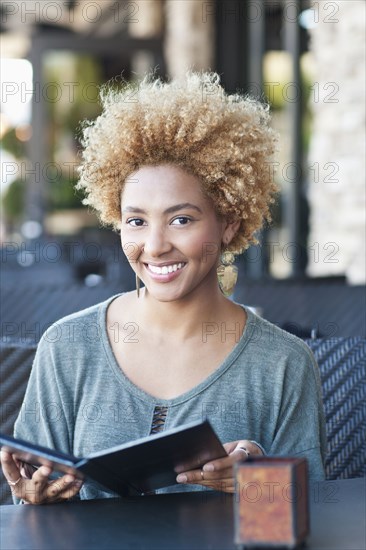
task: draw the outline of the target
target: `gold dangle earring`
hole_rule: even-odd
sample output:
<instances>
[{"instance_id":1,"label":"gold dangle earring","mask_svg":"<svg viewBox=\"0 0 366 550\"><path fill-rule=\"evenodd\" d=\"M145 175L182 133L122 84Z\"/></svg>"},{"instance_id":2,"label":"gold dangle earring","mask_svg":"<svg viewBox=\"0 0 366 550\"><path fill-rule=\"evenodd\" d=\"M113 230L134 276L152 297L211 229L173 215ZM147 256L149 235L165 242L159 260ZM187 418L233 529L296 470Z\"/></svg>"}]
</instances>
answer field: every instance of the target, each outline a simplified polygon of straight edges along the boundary
<instances>
[{"instance_id":1,"label":"gold dangle earring","mask_svg":"<svg viewBox=\"0 0 366 550\"><path fill-rule=\"evenodd\" d=\"M238 274L238 268L234 265L232 265L235 259L235 257L233 253L229 251L222 252L222 254L220 259L221 263L217 269L217 273L219 285L222 292L226 297L230 296L234 291L235 286L237 282Z\"/></svg>"},{"instance_id":2,"label":"gold dangle earring","mask_svg":"<svg viewBox=\"0 0 366 550\"><path fill-rule=\"evenodd\" d=\"M141 297L140 296L140 289L141 281L137 274L135 274L136 286L137 298ZM144 250L144 247L142 247L140 251L140 255Z\"/></svg>"},{"instance_id":3,"label":"gold dangle earring","mask_svg":"<svg viewBox=\"0 0 366 550\"><path fill-rule=\"evenodd\" d=\"M140 279L137 275L136 273L136 286L137 298L141 297L140 296L140 281L141 283Z\"/></svg>"}]
</instances>

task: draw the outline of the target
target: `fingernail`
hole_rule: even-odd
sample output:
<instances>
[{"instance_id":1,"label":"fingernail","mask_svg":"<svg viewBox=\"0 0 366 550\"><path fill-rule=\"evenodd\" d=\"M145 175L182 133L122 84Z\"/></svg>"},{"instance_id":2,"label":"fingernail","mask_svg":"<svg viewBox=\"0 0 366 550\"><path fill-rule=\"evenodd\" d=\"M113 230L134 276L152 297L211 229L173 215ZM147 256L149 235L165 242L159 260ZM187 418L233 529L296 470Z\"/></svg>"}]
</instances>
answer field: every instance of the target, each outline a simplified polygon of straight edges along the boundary
<instances>
[{"instance_id":1,"label":"fingernail","mask_svg":"<svg viewBox=\"0 0 366 550\"><path fill-rule=\"evenodd\" d=\"M81 487L83 485L83 481L82 480L78 480L78 479L74 481L73 485L75 485L77 487Z\"/></svg>"},{"instance_id":2,"label":"fingernail","mask_svg":"<svg viewBox=\"0 0 366 550\"><path fill-rule=\"evenodd\" d=\"M179 474L176 479L179 482L183 483L187 482L188 479L186 475L182 474Z\"/></svg>"},{"instance_id":3,"label":"fingernail","mask_svg":"<svg viewBox=\"0 0 366 550\"><path fill-rule=\"evenodd\" d=\"M214 471L214 465L212 464L207 464L203 466L203 471L211 472Z\"/></svg>"}]
</instances>

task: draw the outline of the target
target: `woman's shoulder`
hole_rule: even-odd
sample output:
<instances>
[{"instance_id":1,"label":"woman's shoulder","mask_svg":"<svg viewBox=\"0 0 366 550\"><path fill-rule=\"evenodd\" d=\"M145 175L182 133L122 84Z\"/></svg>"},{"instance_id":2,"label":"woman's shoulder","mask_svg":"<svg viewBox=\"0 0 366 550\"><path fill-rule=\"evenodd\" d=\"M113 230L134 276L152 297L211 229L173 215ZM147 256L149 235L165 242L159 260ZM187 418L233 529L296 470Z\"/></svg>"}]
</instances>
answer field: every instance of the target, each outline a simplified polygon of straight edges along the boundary
<instances>
[{"instance_id":1,"label":"woman's shoulder","mask_svg":"<svg viewBox=\"0 0 366 550\"><path fill-rule=\"evenodd\" d=\"M67 342L71 339L74 340L82 335L100 332L105 315L108 307L111 302L120 296L120 294L109 297L107 300L93 305L63 317L52 324L44 333L40 342L41 347L45 343Z\"/></svg>"},{"instance_id":2,"label":"woman's shoulder","mask_svg":"<svg viewBox=\"0 0 366 550\"><path fill-rule=\"evenodd\" d=\"M257 348L274 355L279 355L283 356L285 354L304 358L313 361L313 355L311 350L307 344L299 337L283 329L271 322L254 313L251 309L244 305L247 315L247 325L245 333L249 343Z\"/></svg>"},{"instance_id":3,"label":"woman's shoulder","mask_svg":"<svg viewBox=\"0 0 366 550\"><path fill-rule=\"evenodd\" d=\"M257 315L246 308L248 317L246 329L243 335L243 346L238 360L243 369L247 369L249 364L254 377L261 381L267 378L273 381L277 379L279 384L283 384L285 379L290 380L294 383L308 383L312 384L314 380L318 380L319 375L317 363L311 350L302 339L282 329L273 323Z\"/></svg>"}]
</instances>

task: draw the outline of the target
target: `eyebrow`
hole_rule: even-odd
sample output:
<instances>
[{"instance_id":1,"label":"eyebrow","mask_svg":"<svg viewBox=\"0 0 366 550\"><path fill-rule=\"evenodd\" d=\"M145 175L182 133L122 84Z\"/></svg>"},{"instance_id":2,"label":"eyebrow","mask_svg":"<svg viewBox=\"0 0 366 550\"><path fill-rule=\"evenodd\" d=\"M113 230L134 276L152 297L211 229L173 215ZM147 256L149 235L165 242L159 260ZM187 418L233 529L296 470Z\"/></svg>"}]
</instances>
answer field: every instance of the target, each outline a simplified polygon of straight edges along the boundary
<instances>
[{"instance_id":1,"label":"eyebrow","mask_svg":"<svg viewBox=\"0 0 366 550\"><path fill-rule=\"evenodd\" d=\"M197 206L193 204L187 202L185 203L181 203L170 207L163 211L164 214L169 214L180 210L187 209L193 209L197 211L202 214L202 210ZM130 212L146 214L147 212L144 210L140 208L131 206L126 206L122 211L122 213L126 213Z\"/></svg>"}]
</instances>

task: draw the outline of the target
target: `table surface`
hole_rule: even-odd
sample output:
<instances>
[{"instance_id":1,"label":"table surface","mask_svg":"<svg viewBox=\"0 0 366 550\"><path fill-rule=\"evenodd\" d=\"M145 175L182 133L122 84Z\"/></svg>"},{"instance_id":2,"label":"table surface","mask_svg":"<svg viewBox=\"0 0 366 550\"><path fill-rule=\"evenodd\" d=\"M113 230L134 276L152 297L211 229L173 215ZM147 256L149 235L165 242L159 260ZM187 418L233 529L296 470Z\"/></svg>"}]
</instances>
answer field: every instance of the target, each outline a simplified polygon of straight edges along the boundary
<instances>
[{"instance_id":1,"label":"table surface","mask_svg":"<svg viewBox=\"0 0 366 550\"><path fill-rule=\"evenodd\" d=\"M87 549L108 549L191 550L200 549L221 550L237 548L234 543L234 495L214 492L192 492L138 497L70 502L58 504L37 506L31 505L0 507L1 521L0 545L2 550ZM364 550L366 546L366 515L365 510L366 478L313 483L310 488L310 515L311 533L307 541L307 549L325 550Z\"/></svg>"}]
</instances>

